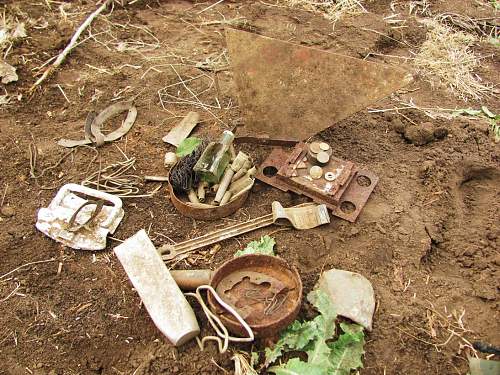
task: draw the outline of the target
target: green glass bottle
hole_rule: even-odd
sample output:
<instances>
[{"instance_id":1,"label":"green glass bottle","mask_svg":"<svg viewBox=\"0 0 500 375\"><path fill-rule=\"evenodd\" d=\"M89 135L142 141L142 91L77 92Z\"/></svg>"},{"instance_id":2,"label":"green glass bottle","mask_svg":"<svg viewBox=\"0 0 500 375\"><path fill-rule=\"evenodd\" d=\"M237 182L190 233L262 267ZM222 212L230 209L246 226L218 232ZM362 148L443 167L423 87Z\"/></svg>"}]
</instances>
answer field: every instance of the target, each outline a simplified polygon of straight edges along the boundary
<instances>
[{"instance_id":1,"label":"green glass bottle","mask_svg":"<svg viewBox=\"0 0 500 375\"><path fill-rule=\"evenodd\" d=\"M219 182L223 174L229 163L231 158L229 149L234 139L234 134L230 131L227 130L223 132L220 142L210 142L195 165L193 169L202 180L215 184Z\"/></svg>"}]
</instances>

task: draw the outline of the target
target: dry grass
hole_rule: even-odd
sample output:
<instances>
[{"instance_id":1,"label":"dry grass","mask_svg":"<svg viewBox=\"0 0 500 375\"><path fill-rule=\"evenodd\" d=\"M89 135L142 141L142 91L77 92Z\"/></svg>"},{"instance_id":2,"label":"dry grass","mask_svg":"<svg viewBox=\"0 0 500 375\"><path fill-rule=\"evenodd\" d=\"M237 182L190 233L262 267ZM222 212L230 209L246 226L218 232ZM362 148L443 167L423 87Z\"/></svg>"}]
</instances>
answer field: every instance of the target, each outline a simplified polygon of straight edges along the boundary
<instances>
[{"instance_id":1,"label":"dry grass","mask_svg":"<svg viewBox=\"0 0 500 375\"><path fill-rule=\"evenodd\" d=\"M335 23L346 14L351 14L367 13L366 9L362 5L363 0L282 0L282 4L293 7L299 7L309 11L319 12L323 13L325 17Z\"/></svg>"},{"instance_id":2,"label":"dry grass","mask_svg":"<svg viewBox=\"0 0 500 375\"><path fill-rule=\"evenodd\" d=\"M25 25L23 22L19 22L12 16L7 14L5 7L0 14L0 50L3 54L3 58L6 58L14 42L18 39L26 37Z\"/></svg>"},{"instance_id":3,"label":"dry grass","mask_svg":"<svg viewBox=\"0 0 500 375\"><path fill-rule=\"evenodd\" d=\"M441 23L459 30L476 35L481 38L498 38L500 32L499 28L495 23L496 17L476 18L450 12L438 14L435 18Z\"/></svg>"},{"instance_id":4,"label":"dry grass","mask_svg":"<svg viewBox=\"0 0 500 375\"><path fill-rule=\"evenodd\" d=\"M258 373L253 367L251 363L247 360L246 355L247 357L247 353L243 352L235 352L232 358L230 359L234 361L235 369L234 374L237 375L257 375Z\"/></svg>"},{"instance_id":5,"label":"dry grass","mask_svg":"<svg viewBox=\"0 0 500 375\"><path fill-rule=\"evenodd\" d=\"M464 100L472 99L479 100L490 95L494 94L494 86L483 83L481 79L474 71L480 64L481 57L478 56L472 51L471 46L476 40L474 36L461 32L456 32L446 26L441 24L436 20L426 20L425 22L428 28L427 39L422 45L419 52L414 60L415 65L423 76L434 85L445 86L455 95Z\"/></svg>"},{"instance_id":6,"label":"dry grass","mask_svg":"<svg viewBox=\"0 0 500 375\"><path fill-rule=\"evenodd\" d=\"M413 339L433 347L437 352L441 352L445 347L449 347L456 352L456 356L473 356L477 358L478 354L469 338L474 335L474 332L467 328L464 321L465 313L465 308L460 311L454 310L450 312L445 306L442 310L438 310L431 302L428 302L429 306L425 308L425 314L419 322L412 323L408 320L406 328L396 327L401 333Z\"/></svg>"}]
</instances>

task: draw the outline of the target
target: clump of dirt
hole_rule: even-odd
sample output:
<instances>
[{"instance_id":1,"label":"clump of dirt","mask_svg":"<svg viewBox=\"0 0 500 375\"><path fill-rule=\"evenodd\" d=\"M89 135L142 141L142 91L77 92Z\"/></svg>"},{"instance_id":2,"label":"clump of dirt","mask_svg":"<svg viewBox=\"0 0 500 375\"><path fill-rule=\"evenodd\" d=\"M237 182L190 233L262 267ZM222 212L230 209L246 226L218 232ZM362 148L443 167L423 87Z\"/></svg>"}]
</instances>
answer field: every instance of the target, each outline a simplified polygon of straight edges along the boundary
<instances>
[{"instance_id":1,"label":"clump of dirt","mask_svg":"<svg viewBox=\"0 0 500 375\"><path fill-rule=\"evenodd\" d=\"M448 129L444 127L435 127L433 123L429 122L425 122L418 125L414 125L406 126L402 125L402 122L398 121L393 128L396 132L400 132L407 141L417 146L422 146L427 144L435 140L440 140L444 138L448 135Z\"/></svg>"}]
</instances>

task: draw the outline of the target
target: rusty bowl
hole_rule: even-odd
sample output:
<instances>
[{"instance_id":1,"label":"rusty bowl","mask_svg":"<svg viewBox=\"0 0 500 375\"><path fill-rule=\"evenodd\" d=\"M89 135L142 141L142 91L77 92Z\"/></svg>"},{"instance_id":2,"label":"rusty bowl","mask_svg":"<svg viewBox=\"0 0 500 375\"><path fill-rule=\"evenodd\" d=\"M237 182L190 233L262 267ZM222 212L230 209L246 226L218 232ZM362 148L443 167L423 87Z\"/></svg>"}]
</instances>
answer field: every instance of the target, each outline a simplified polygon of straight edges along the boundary
<instances>
[{"instance_id":1,"label":"rusty bowl","mask_svg":"<svg viewBox=\"0 0 500 375\"><path fill-rule=\"evenodd\" d=\"M302 297L302 283L297 269L279 257L256 254L251 254L238 257L230 260L217 269L211 280L211 286L216 289L220 297L226 302L235 307L252 329L256 337L270 337L274 336L293 322L299 313ZM245 277L240 281L236 281L247 272L264 275L263 279L277 280L277 285L286 287L283 300L277 309L272 314L266 314L266 308L272 300L257 302L247 292L256 290L247 287L265 288L272 284L263 282L259 285L251 283L249 277ZM208 302L212 311L217 314L229 331L245 338L248 334L237 320L220 306L211 293L208 293ZM251 311L246 318L241 313L243 307L247 313ZM234 285L230 289L220 288L222 285ZM260 289L268 293L270 289ZM231 284L227 282L232 277Z\"/></svg>"},{"instance_id":2,"label":"rusty bowl","mask_svg":"<svg viewBox=\"0 0 500 375\"><path fill-rule=\"evenodd\" d=\"M206 207L195 207L189 204L189 202L183 200L176 195L172 185L168 181L168 190L170 195L170 199L175 208L183 215L198 220L205 220L209 221L219 219L231 215L244 205L250 191L244 193L236 199L222 206Z\"/></svg>"}]
</instances>

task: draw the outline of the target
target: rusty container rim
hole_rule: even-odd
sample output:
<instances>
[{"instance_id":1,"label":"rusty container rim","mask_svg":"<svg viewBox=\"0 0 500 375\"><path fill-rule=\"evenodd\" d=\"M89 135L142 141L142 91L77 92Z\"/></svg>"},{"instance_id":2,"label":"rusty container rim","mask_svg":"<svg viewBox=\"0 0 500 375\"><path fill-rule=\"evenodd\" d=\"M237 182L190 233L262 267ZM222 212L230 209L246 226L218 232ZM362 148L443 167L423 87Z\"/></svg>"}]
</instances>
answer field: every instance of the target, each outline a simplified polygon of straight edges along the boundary
<instances>
[{"instance_id":1,"label":"rusty container rim","mask_svg":"<svg viewBox=\"0 0 500 375\"><path fill-rule=\"evenodd\" d=\"M228 216L232 214L242 207L248 197L250 190L244 193L233 201L229 202L223 206L205 207L194 207L179 198L175 193L175 192L169 180L168 183L168 190L170 195L170 199L175 208L184 216L199 220L205 220L209 221L219 219Z\"/></svg>"},{"instance_id":2,"label":"rusty container rim","mask_svg":"<svg viewBox=\"0 0 500 375\"><path fill-rule=\"evenodd\" d=\"M263 324L248 324L256 337L268 337L273 336L280 331L285 328L293 322L297 316L300 310L303 293L303 286L300 276L296 267L290 265L282 258L274 256L259 254L248 254L231 259L218 268L213 275L210 284L215 290L218 283L218 279L230 274L229 270L237 263L247 264L260 259L262 263L269 262L268 264L284 268L291 273L298 289L298 296L293 308L275 320L271 322ZM223 315L218 315L228 329L234 333L244 336L248 335L239 322ZM208 297L208 302L212 311L216 312L219 305L213 296L209 292Z\"/></svg>"}]
</instances>

